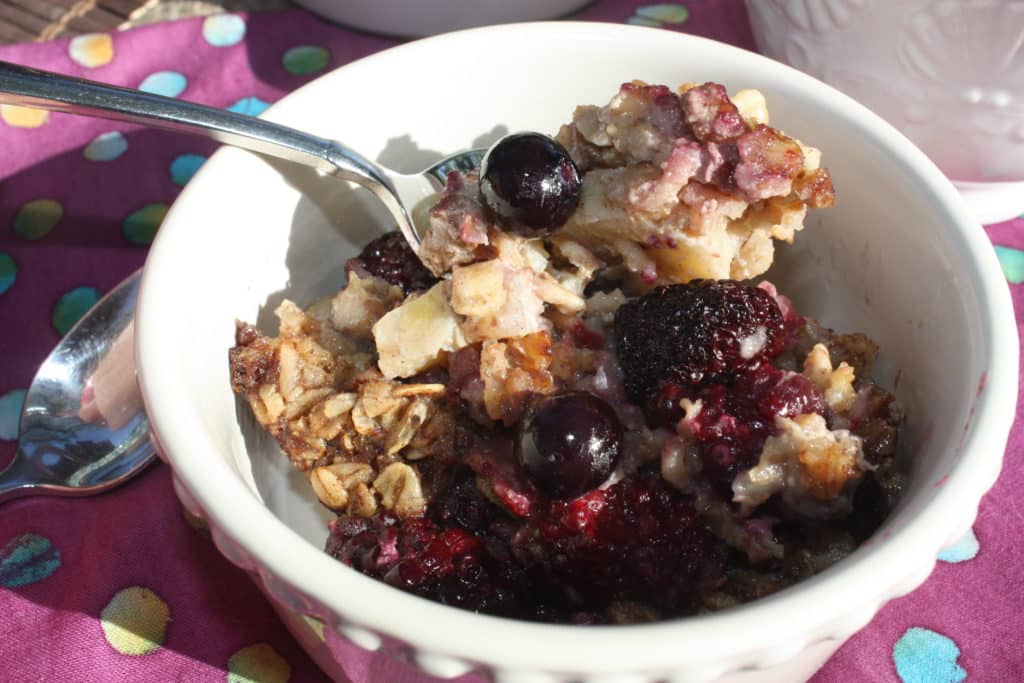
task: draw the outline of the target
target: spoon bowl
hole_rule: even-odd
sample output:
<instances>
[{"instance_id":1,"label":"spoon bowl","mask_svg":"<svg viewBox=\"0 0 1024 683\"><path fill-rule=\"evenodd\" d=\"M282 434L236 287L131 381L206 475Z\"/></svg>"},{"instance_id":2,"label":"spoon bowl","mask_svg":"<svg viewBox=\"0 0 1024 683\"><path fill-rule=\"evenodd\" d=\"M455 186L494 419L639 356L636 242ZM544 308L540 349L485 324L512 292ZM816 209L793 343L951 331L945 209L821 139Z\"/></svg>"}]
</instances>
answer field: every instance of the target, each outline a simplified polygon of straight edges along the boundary
<instances>
[{"instance_id":1,"label":"spoon bowl","mask_svg":"<svg viewBox=\"0 0 1024 683\"><path fill-rule=\"evenodd\" d=\"M128 480L152 461L156 453L149 440L149 426L135 379L134 344L134 312L141 272L137 271L107 294L68 332L39 369L26 394L20 422L19 443L14 460L0 475L0 503L34 492L78 496L103 492Z\"/></svg>"}]
</instances>

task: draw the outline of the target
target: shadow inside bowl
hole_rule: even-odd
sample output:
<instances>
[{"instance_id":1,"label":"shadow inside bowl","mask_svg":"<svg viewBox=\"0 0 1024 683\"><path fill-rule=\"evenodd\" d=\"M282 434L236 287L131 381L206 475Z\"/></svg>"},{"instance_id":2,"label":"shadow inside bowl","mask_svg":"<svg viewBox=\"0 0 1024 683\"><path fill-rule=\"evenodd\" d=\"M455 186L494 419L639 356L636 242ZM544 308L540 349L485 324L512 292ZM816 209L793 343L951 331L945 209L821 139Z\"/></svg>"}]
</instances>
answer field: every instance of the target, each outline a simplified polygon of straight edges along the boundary
<instances>
[{"instance_id":1,"label":"shadow inside bowl","mask_svg":"<svg viewBox=\"0 0 1024 683\"><path fill-rule=\"evenodd\" d=\"M288 278L282 287L270 294L258 308L254 324L262 334L277 335L279 323L274 311L287 299L305 309L326 297L331 297L345 286L345 261L359 253L363 245L382 233L395 228L390 214L370 192L354 184L321 175L311 168L263 156L264 161L300 194L292 214L285 262ZM264 504L288 526L319 549L324 547L328 523L336 515L318 503L305 474L295 470L273 437L259 425L246 401L236 396L235 411L256 492ZM408 133L390 138L376 158L377 163L403 173L415 173L443 158L450 153L422 147ZM510 131L507 125L499 124L473 137L465 149L488 147ZM345 246L334 253L324 253L325 229L332 233L331 243ZM307 264L324 262L328 265L313 272Z\"/></svg>"}]
</instances>

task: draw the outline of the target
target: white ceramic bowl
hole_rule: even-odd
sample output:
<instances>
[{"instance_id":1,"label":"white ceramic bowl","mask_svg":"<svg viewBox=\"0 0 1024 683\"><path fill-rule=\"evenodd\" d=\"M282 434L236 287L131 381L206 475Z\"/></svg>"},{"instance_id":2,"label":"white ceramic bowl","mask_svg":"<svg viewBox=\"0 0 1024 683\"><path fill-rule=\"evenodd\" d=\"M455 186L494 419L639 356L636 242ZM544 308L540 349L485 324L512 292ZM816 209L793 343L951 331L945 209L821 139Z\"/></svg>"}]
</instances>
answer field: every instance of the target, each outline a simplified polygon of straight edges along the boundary
<instances>
[{"instance_id":1,"label":"white ceramic bowl","mask_svg":"<svg viewBox=\"0 0 1024 683\"><path fill-rule=\"evenodd\" d=\"M591 0L445 0L315 0L295 0L298 4L324 17L355 28L388 35L412 37L424 36L471 27L520 21L534 21L561 17L586 5Z\"/></svg>"},{"instance_id":2,"label":"white ceramic bowl","mask_svg":"<svg viewBox=\"0 0 1024 683\"><path fill-rule=\"evenodd\" d=\"M794 247L784 249L770 277L806 312L839 329L864 331L880 342L883 350L878 380L895 389L907 411L906 442L913 463L909 487L898 509L871 541L836 566L793 588L745 606L716 614L643 626L586 628L532 624L472 614L413 597L358 574L322 553L326 516L269 438L261 434L229 388L227 357L237 317L273 330L272 309L285 296L305 305L341 286L343 261L388 221L365 192L229 148L214 155L176 201L148 255L136 323L139 372L155 440L174 470L177 490L187 508L207 520L219 550L251 575L297 631L300 612L324 619L329 647L347 640L411 659L430 672L447 676L481 668L500 681L802 681L847 638L870 621L883 603L914 588L928 576L940 549L960 536L974 520L979 500L998 475L1016 398L1017 340L1009 294L990 245L949 182L913 145L875 115L842 94L778 62L707 40L665 31L623 25L558 23L494 27L441 36L388 50L330 73L287 97L265 116L341 140L401 170L413 170L444 153L489 142L507 129L555 131L579 103L604 103L623 81L638 78L667 84L711 78L734 90L755 85L766 93L775 125L822 148L841 197L834 209L813 213ZM309 647L327 669L333 665L322 648ZM461 55L458 69L439 69Z\"/></svg>"},{"instance_id":3,"label":"white ceramic bowl","mask_svg":"<svg viewBox=\"0 0 1024 683\"><path fill-rule=\"evenodd\" d=\"M836 86L890 121L922 148L957 185L980 221L993 222L1024 214L1024 27L1024 3L1001 0L778 0L747 0L753 34L761 51Z\"/></svg>"}]
</instances>

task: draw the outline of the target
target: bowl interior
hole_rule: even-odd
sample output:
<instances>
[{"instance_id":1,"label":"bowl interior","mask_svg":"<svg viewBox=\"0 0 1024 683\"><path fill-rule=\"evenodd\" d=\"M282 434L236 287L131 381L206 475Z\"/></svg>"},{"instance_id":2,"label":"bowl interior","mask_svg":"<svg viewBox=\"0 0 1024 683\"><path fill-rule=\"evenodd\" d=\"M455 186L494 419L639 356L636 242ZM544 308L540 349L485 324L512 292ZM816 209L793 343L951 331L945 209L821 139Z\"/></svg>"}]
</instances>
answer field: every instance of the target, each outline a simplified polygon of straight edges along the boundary
<instances>
[{"instance_id":1,"label":"bowl interior","mask_svg":"<svg viewBox=\"0 0 1024 683\"><path fill-rule=\"evenodd\" d=\"M675 86L686 81L719 80L730 90L758 87L767 97L773 125L822 150L838 191L836 208L812 212L793 246L781 245L769 278L805 312L839 331L864 331L882 346L876 379L895 390L908 415L905 444L911 460L911 485L897 513L886 523L886 536L913 522L957 464L974 416L973 404L992 361L991 323L984 309L984 267L978 265L977 244L964 246L963 215L951 215L946 205L954 190L936 185L938 174L921 179L922 158L892 152L892 132L841 96L792 70L733 48L660 31L564 24L559 28L522 26L463 33L413 44L369 58L326 76L283 100L267 117L343 141L373 159L402 171L414 171L452 151L486 144L509 130L557 131L580 103L604 104L623 82L638 79ZM170 213L151 252L142 296L140 355L147 405L180 477L201 487L202 458L222 459L230 468L232 483L222 495L258 497L272 513L309 542L308 553L322 549L329 515L317 504L303 477L296 473L230 390L226 350L233 344L234 320L255 321L264 332L276 332L273 309L286 297L305 307L343 285L343 263L371 237L389 226L385 211L363 191L302 169L229 149L217 153L192 181Z\"/></svg>"}]
</instances>

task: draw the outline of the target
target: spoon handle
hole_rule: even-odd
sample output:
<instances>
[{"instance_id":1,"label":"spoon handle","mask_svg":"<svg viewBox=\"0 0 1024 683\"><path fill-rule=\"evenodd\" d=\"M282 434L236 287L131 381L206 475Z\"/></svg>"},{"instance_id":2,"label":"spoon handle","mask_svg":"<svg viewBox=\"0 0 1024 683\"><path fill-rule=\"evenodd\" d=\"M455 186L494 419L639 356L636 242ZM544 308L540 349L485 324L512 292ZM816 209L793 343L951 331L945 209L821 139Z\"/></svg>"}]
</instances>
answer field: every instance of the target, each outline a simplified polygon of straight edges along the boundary
<instances>
[{"instance_id":1,"label":"spoon handle","mask_svg":"<svg viewBox=\"0 0 1024 683\"><path fill-rule=\"evenodd\" d=\"M0 61L0 103L116 120L208 137L222 143L313 167L326 174L331 174L366 187L385 203L414 248L420 243L410 215L398 197L393 180L385 170L338 142L322 138L265 120L187 101L58 74Z\"/></svg>"}]
</instances>

